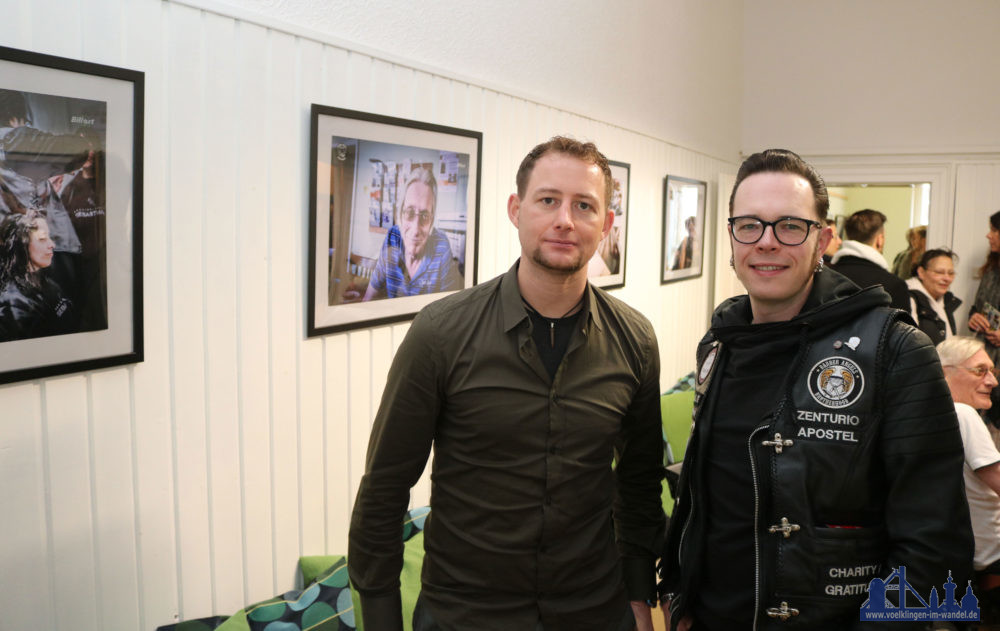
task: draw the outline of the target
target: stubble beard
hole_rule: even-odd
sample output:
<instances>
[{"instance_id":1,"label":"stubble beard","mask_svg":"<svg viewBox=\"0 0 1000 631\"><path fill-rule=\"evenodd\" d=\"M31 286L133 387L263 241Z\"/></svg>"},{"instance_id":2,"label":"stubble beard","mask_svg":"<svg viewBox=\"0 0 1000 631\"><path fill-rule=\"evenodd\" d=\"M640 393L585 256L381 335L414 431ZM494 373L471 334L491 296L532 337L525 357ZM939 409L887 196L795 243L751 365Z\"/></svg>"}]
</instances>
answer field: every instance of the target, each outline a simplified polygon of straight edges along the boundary
<instances>
[{"instance_id":1,"label":"stubble beard","mask_svg":"<svg viewBox=\"0 0 1000 631\"><path fill-rule=\"evenodd\" d=\"M578 256L575 260L565 263L555 263L545 257L540 248L536 248L532 254L532 261L542 268L563 275L569 276L583 269L585 262L582 256Z\"/></svg>"},{"instance_id":2,"label":"stubble beard","mask_svg":"<svg viewBox=\"0 0 1000 631\"><path fill-rule=\"evenodd\" d=\"M407 243L404 238L404 247L405 257L408 262L413 262L420 259L424 256L429 238L429 233L419 244L413 243Z\"/></svg>"}]
</instances>

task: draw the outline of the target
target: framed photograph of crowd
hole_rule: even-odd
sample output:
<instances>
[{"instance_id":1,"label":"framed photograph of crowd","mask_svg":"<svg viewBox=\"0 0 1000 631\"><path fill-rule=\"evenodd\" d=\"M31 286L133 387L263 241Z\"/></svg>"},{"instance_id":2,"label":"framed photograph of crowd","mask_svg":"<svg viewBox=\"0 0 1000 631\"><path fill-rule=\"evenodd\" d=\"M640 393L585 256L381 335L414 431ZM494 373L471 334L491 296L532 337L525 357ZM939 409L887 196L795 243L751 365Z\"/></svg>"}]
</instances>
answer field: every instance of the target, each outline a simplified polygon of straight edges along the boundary
<instances>
[{"instance_id":1,"label":"framed photograph of crowd","mask_svg":"<svg viewBox=\"0 0 1000 631\"><path fill-rule=\"evenodd\" d=\"M661 284L700 276L702 272L704 253L704 231L706 212L706 200L707 186L705 182L686 178L668 175L664 181L663 224L661 270Z\"/></svg>"},{"instance_id":2,"label":"framed photograph of crowd","mask_svg":"<svg viewBox=\"0 0 1000 631\"><path fill-rule=\"evenodd\" d=\"M0 384L143 361L142 258L142 183L144 76L141 72L0 47Z\"/></svg>"},{"instance_id":3,"label":"framed photograph of crowd","mask_svg":"<svg viewBox=\"0 0 1000 631\"><path fill-rule=\"evenodd\" d=\"M482 133L313 104L311 109L310 210L308 253L307 331L309 337L410 319L428 303L476 283L476 270Z\"/></svg>"},{"instance_id":4,"label":"framed photograph of crowd","mask_svg":"<svg viewBox=\"0 0 1000 631\"><path fill-rule=\"evenodd\" d=\"M608 236L601 241L588 266L588 278L593 285L607 289L613 289L623 287L625 283L625 276L629 190L630 165L622 162L609 161L612 174L613 186L610 210L615 216L614 222Z\"/></svg>"}]
</instances>

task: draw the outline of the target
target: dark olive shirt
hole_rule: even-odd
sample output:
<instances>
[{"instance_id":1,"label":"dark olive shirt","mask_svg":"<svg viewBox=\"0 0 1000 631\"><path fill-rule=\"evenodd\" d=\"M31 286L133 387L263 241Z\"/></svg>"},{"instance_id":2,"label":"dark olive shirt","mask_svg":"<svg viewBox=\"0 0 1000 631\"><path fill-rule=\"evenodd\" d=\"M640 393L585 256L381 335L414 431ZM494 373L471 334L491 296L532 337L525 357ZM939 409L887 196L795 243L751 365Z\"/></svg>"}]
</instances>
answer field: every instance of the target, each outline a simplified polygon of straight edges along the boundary
<instances>
[{"instance_id":1,"label":"dark olive shirt","mask_svg":"<svg viewBox=\"0 0 1000 631\"><path fill-rule=\"evenodd\" d=\"M422 596L431 613L445 628L488 630L533 629L539 620L548 629L605 630L620 622L628 601L654 597L653 567L665 521L661 505L662 441L659 401L659 356L652 327L640 313L589 284L568 348L552 380L541 362L531 332L531 321L519 294L516 264L506 275L428 305L417 315L393 362L372 432L366 467L352 517L349 553L350 578L361 596L366 631L381 631L395 626L379 614L399 609L399 572L402 564L401 521L408 504L410 487L419 479L433 443L431 512L426 525Z\"/></svg>"}]
</instances>

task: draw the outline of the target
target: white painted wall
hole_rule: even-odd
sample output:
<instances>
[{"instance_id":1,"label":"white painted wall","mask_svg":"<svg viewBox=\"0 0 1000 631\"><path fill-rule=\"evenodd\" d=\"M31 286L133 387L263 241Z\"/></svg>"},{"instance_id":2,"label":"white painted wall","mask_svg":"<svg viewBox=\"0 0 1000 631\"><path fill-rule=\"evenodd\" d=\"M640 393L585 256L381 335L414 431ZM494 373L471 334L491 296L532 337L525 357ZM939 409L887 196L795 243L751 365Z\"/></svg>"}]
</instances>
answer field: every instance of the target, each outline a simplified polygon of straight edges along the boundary
<instances>
[{"instance_id":1,"label":"white painted wall","mask_svg":"<svg viewBox=\"0 0 1000 631\"><path fill-rule=\"evenodd\" d=\"M355 0L186 0L200 5L220 1L251 15L280 20L392 55L395 59L445 70L452 75L526 99L556 106L565 111L600 120L726 160L736 160L740 125L741 39L743 4L740 0L625 0L614 2L599 0L488 0L472 2L461 0L359 2Z\"/></svg>"},{"instance_id":2,"label":"white painted wall","mask_svg":"<svg viewBox=\"0 0 1000 631\"><path fill-rule=\"evenodd\" d=\"M1000 3L993 0L878 0L844 0L833 3L820 0L754 0L745 4L743 39L743 116L741 150L748 153L770 146L790 147L814 163L830 183L876 182L903 183L932 181L928 244L950 246L961 255L952 291L966 303L959 309L957 326L962 330L978 284L973 272L989 253L985 238L988 216L1000 209L1000 116L995 105L1000 102Z\"/></svg>"},{"instance_id":3,"label":"white painted wall","mask_svg":"<svg viewBox=\"0 0 1000 631\"><path fill-rule=\"evenodd\" d=\"M137 365L0 387L0 559L4 572L0 600L4 629L147 630L175 619L225 613L293 587L298 555L345 551L348 514L361 471L371 421L392 355L406 331L406 323L305 340L304 329L309 104L315 102L484 131L480 278L501 274L517 255L517 242L503 210L518 161L534 143L557 132L592 139L612 158L632 164L626 288L615 292L650 316L659 336L665 386L691 369L694 346L707 324L712 268L697 279L659 286L662 177L669 173L708 181L708 208L716 208L718 173L733 173L738 146L784 144L832 152L844 147L895 146L910 136L893 131L904 113L889 107L870 125L841 125L814 142L802 134L833 113L812 90L800 97L818 108L789 108L778 120L756 117L737 122L741 99L758 111L760 98L794 98L797 82L757 75L765 60L743 38L765 47L772 26L734 0L624 3L586 2L418 3L435 18L421 31L434 37L406 39L415 19L405 1L366 3L379 20L354 8L363 3L247 0L220 13L160 0L0 0L0 44L141 70L146 73L144 254L146 361ZM932 216L950 240L957 216L976 229L1000 203L996 160L910 156L910 170L926 169L948 199L932 199ZM963 103L955 138L995 138L996 122ZM959 81L943 71L934 81L962 94L996 96L979 80L980 64ZM918 2L922 22L947 22L955 4ZM826 3L806 2L802 28L822 22ZM781 59L802 55L828 61L833 53L811 45ZM938 149L948 144L938 128L916 130ZM783 4L756 0L749 6L773 13ZM996 21L990 4L958 0L958 7L978 6ZM414 492L414 504L427 502L426 480ZM918 106L908 86L887 85ZM740 50L754 70L742 74ZM855 17L866 4L847 2Z\"/></svg>"},{"instance_id":4,"label":"white painted wall","mask_svg":"<svg viewBox=\"0 0 1000 631\"><path fill-rule=\"evenodd\" d=\"M878 153L1000 152L1000 117L995 106L1000 100L1000 37L1000 4L994 0L837 0L752 0L744 8L743 53L742 150L748 153L772 146L788 147L804 155Z\"/></svg>"},{"instance_id":5,"label":"white painted wall","mask_svg":"<svg viewBox=\"0 0 1000 631\"><path fill-rule=\"evenodd\" d=\"M659 285L662 179L668 173L709 182L708 208L714 207L717 175L736 166L709 154L735 155L738 133L712 101L738 102L739 81L689 43L713 41L719 31L732 39L711 47L739 51L739 10L710 19L693 3L666 4L690 32L663 45L658 38L675 31L629 13L628 56L614 66L618 47L593 31L543 27L527 17L517 43L532 41L532 54L517 62L550 86L547 94L527 82L503 89L438 70L414 68L296 25L270 23L235 8L236 17L160 0L0 0L0 44L145 71L144 255L145 363L0 387L0 564L4 572L0 600L3 628L95 631L149 629L182 618L223 614L294 587L299 555L345 552L349 512L362 470L370 426L391 358L408 327L407 323L306 340L304 334L309 105L314 102L483 131L480 277L486 279L505 271L519 253L515 233L504 213L518 161L531 146L557 132L595 140L610 158L632 164L626 288L615 292L653 320L660 342L663 387L693 369L694 348L710 311L711 265L699 279ZM513 24L498 7L487 22L459 9L456 14L501 60ZM694 67L704 81L713 70L727 80L695 87L696 97L653 89L671 69L685 77ZM636 120L660 112L684 132L663 141L650 120L635 123L590 107L620 105ZM612 91L628 85L628 98L609 99L573 64L601 60L601 77ZM438 40L415 40L404 49L437 60ZM643 67L632 63L641 41L658 51ZM413 493L414 505L427 503L426 479Z\"/></svg>"}]
</instances>

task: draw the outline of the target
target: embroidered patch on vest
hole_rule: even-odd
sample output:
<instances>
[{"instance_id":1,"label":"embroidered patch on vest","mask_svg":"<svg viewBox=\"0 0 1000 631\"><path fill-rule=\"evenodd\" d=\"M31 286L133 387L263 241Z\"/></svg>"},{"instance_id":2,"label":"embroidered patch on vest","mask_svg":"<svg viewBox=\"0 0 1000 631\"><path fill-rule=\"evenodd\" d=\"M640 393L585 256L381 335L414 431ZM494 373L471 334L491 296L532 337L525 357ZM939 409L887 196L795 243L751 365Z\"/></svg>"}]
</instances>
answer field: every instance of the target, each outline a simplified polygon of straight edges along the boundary
<instances>
[{"instance_id":1,"label":"embroidered patch on vest","mask_svg":"<svg viewBox=\"0 0 1000 631\"><path fill-rule=\"evenodd\" d=\"M864 388L864 376L857 364L849 359L842 357L830 357L820 361L813 367L808 376L808 388L811 395L816 402L825 407L837 409L849 406L859 398Z\"/></svg>"},{"instance_id":2,"label":"embroidered patch on vest","mask_svg":"<svg viewBox=\"0 0 1000 631\"><path fill-rule=\"evenodd\" d=\"M697 379L699 385L705 382L706 379L710 374L715 362L719 348L716 346L710 350L702 364Z\"/></svg>"}]
</instances>

